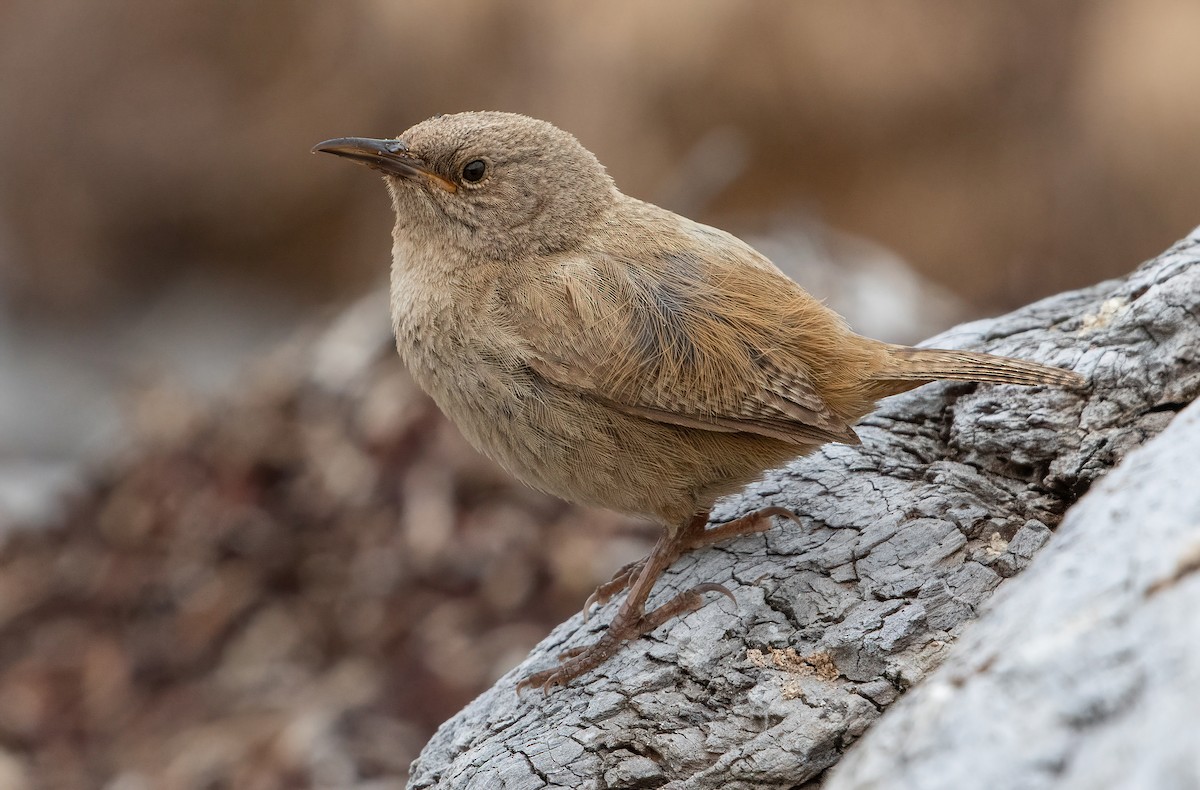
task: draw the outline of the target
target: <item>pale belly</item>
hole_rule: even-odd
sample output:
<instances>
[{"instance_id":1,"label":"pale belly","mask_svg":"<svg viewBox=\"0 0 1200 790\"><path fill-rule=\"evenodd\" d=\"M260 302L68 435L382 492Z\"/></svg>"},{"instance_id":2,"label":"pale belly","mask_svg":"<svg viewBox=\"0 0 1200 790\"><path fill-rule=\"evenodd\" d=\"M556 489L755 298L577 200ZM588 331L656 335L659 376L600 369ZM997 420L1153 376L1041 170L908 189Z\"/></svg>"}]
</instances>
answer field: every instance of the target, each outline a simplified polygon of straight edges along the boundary
<instances>
[{"instance_id":1,"label":"pale belly","mask_svg":"<svg viewBox=\"0 0 1200 790\"><path fill-rule=\"evenodd\" d=\"M566 500L651 518L672 528L709 507L715 499L757 479L765 469L776 467L809 449L760 436L712 432L664 424L629 415L584 396L557 388L520 364L500 362L463 344L448 358L445 351L418 355L400 347L416 380L475 447L526 484Z\"/></svg>"}]
</instances>

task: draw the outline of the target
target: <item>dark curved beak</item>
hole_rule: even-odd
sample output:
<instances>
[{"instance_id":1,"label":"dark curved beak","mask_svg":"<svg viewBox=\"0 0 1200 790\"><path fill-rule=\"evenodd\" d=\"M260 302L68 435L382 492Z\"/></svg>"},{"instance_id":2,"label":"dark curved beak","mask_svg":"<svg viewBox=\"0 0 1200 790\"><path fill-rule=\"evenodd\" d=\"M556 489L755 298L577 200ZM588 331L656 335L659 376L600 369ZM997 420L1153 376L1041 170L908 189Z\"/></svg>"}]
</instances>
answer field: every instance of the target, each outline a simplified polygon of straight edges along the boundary
<instances>
[{"instance_id":1,"label":"dark curved beak","mask_svg":"<svg viewBox=\"0 0 1200 790\"><path fill-rule=\"evenodd\" d=\"M325 140L313 147L312 152L323 152L346 158L387 174L408 179L424 178L448 192L458 191L455 184L426 169L420 161L409 153L407 145L402 140L350 137Z\"/></svg>"}]
</instances>

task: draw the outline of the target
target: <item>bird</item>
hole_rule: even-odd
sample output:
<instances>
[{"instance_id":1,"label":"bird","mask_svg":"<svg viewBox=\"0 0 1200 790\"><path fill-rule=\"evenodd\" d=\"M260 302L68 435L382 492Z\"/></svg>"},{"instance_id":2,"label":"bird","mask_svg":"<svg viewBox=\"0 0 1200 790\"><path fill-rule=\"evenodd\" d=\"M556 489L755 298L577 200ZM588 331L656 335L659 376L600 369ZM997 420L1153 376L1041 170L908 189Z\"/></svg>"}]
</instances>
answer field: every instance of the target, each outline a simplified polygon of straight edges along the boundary
<instances>
[{"instance_id":1,"label":"bird","mask_svg":"<svg viewBox=\"0 0 1200 790\"><path fill-rule=\"evenodd\" d=\"M649 519L663 528L647 558L622 568L587 600L584 613L624 592L626 597L596 642L561 654L556 665L525 677L517 686L548 691L593 670L633 640L702 605L708 592L734 597L719 583L698 584L648 612L645 607L656 580L682 553L766 529L775 517L800 520L782 506L761 509L715 527L707 523L715 501L828 442L859 444L854 425L883 398L938 379L1080 388L1085 380L1073 371L979 352L907 347L864 337L752 247L730 234L622 193L601 163L573 135L545 121L515 113L483 111L436 115L393 138L344 137L327 140L312 148L380 171L395 209L390 276L390 310L397 349L412 375L473 446L522 482L562 499Z\"/></svg>"}]
</instances>

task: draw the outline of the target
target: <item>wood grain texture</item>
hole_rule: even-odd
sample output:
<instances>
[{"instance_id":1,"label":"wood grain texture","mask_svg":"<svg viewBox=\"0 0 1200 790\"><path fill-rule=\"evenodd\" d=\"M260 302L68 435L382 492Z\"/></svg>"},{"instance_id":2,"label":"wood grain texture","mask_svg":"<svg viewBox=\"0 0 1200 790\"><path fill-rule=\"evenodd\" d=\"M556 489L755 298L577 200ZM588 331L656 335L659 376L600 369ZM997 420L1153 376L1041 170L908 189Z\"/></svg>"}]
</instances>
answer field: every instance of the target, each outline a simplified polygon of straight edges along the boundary
<instances>
[{"instance_id":1,"label":"wood grain texture","mask_svg":"<svg viewBox=\"0 0 1200 790\"><path fill-rule=\"evenodd\" d=\"M1064 512L1131 450L1156 434L1200 391L1200 231L1126 277L1047 299L1002 317L966 324L930 341L930 345L982 350L1073 368L1091 380L1088 392L966 384L934 384L890 400L857 427L862 446L830 445L724 501L713 514L723 521L758 507L781 504L798 512L806 528L784 523L767 533L687 555L662 578L650 606L700 582L721 582L733 590L738 606L717 595L706 607L637 641L596 671L549 695L513 693L519 677L549 665L560 650L593 641L619 599L586 624L578 616L561 625L524 662L442 727L412 766L411 788L792 788L820 778L908 690L959 649L955 642L1000 585L1020 590L1027 577L1013 579L1049 541ZM848 773L842 786L878 786L864 776L888 775ZM973 656L983 650L976 637L969 645Z\"/></svg>"}]
</instances>

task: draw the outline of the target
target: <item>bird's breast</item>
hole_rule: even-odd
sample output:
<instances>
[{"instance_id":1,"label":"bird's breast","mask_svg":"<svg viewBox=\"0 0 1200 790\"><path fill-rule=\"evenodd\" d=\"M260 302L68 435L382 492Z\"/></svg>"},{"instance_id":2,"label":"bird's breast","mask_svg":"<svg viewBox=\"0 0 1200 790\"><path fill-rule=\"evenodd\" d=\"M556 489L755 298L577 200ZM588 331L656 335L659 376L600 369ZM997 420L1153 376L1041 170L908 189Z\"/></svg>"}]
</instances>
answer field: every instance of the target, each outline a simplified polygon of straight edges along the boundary
<instances>
[{"instance_id":1,"label":"bird's breast","mask_svg":"<svg viewBox=\"0 0 1200 790\"><path fill-rule=\"evenodd\" d=\"M538 457L545 449L534 446L545 433L537 429L547 418L548 403L544 385L523 362L479 295L455 292L453 283L444 282L437 288L403 275L393 276L391 308L397 348L415 380L476 448L533 485L539 485Z\"/></svg>"}]
</instances>

